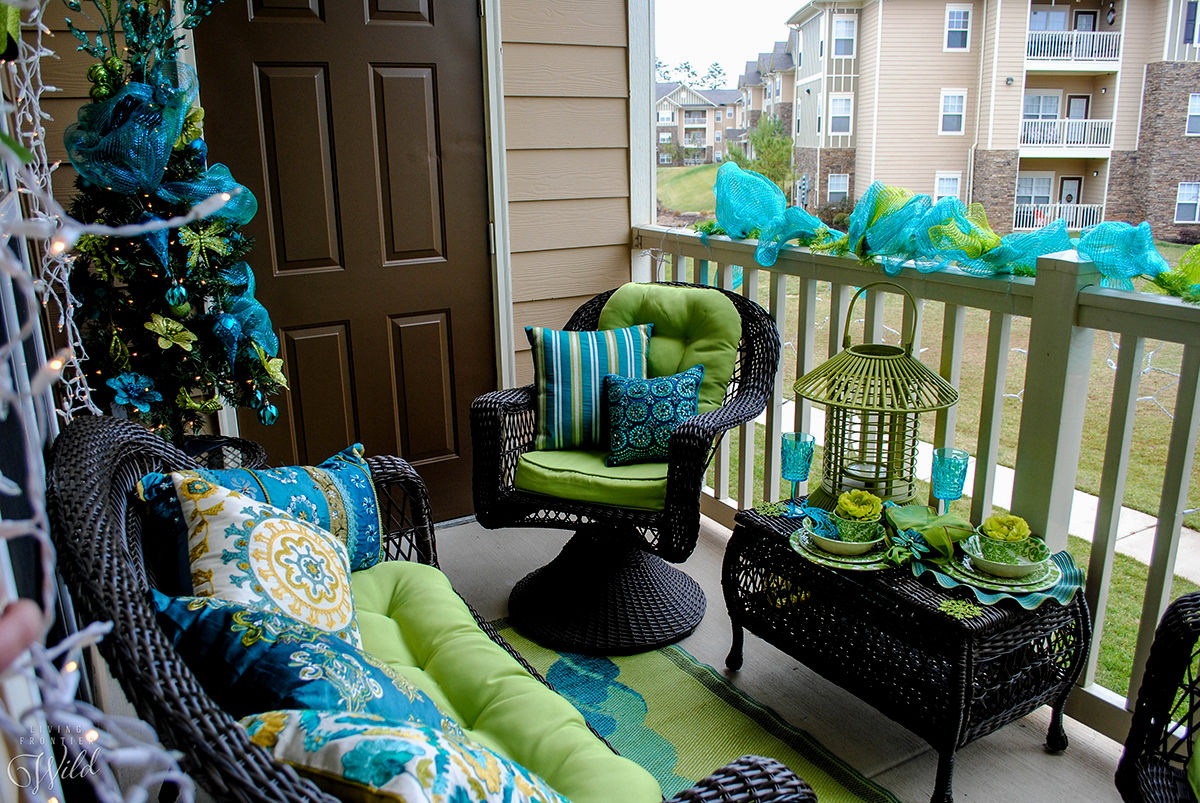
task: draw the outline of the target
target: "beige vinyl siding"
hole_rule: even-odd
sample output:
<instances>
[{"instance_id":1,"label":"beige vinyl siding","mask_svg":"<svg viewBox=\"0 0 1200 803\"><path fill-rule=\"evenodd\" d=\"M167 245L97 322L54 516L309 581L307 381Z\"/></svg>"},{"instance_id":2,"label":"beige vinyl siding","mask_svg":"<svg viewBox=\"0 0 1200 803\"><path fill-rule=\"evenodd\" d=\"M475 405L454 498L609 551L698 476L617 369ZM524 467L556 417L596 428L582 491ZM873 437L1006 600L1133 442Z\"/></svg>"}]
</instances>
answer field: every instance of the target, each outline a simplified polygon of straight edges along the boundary
<instances>
[{"instance_id":1,"label":"beige vinyl siding","mask_svg":"<svg viewBox=\"0 0 1200 803\"><path fill-rule=\"evenodd\" d=\"M1058 203L1060 198L1060 182L1063 177L1082 177L1082 189L1078 202L1084 204L1104 204L1107 181L1107 159L1021 159L1018 173L1053 174L1051 202ZM1093 176L1093 171L1099 175Z\"/></svg>"},{"instance_id":2,"label":"beige vinyl siding","mask_svg":"<svg viewBox=\"0 0 1200 803\"><path fill-rule=\"evenodd\" d=\"M824 87L822 134L824 138L821 146L831 148L854 148L858 130L856 116L859 106L858 99L857 58L862 52L864 45L859 15L855 9L827 13L825 60L826 77ZM831 132L830 122L831 114L830 97L835 96L851 95L854 99L851 115L851 131L849 135L836 135ZM834 20L853 17L855 24L855 57L835 57L833 53L834 45Z\"/></svg>"},{"instance_id":3,"label":"beige vinyl siding","mask_svg":"<svg viewBox=\"0 0 1200 803\"><path fill-rule=\"evenodd\" d=\"M886 2L882 48L876 68L879 72L878 96L887 100L877 108L879 117L875 137L875 180L910 188L926 188L936 171L962 171L965 184L976 127L976 110L979 99L977 66L981 2L975 4L972 25L972 50L967 53L942 53L946 5L942 3ZM962 135L939 135L942 90L967 90ZM856 194L860 195L869 185L864 181L855 181ZM1019 107L1020 87L1015 87L1016 103ZM873 43L860 39L863 47L874 47ZM1013 148L1016 140L1014 123Z\"/></svg>"},{"instance_id":4,"label":"beige vinyl siding","mask_svg":"<svg viewBox=\"0 0 1200 803\"><path fill-rule=\"evenodd\" d=\"M874 179L871 162L875 147L873 136L877 100L875 95L879 56L878 52L879 24L882 0L877 0L863 7L859 16L859 44L857 66L859 76L854 125L856 143L855 182L860 188L859 196Z\"/></svg>"},{"instance_id":5,"label":"beige vinyl siding","mask_svg":"<svg viewBox=\"0 0 1200 803\"><path fill-rule=\"evenodd\" d=\"M1026 80L1024 65L1028 30L1029 4L1010 0L989 0L989 9L999 7L994 28L988 29L988 37L993 38L996 51L988 51L988 62L983 64L985 93L989 91L994 95L988 99L989 106L982 108L981 126L985 129L981 131L978 148L992 150L1015 150L1018 146L1024 87ZM1014 78L1012 85L1005 84L1008 77Z\"/></svg>"},{"instance_id":6,"label":"beige vinyl siding","mask_svg":"<svg viewBox=\"0 0 1200 803\"><path fill-rule=\"evenodd\" d=\"M594 3L583 0L502 0L501 14L514 325L517 382L523 384L533 380L524 325L560 327L587 298L629 280L629 82L625 4ZM678 125L682 124L682 110L677 110Z\"/></svg>"},{"instance_id":7,"label":"beige vinyl siding","mask_svg":"<svg viewBox=\"0 0 1200 803\"><path fill-rule=\"evenodd\" d=\"M806 79L822 73L822 61L820 54L821 27L825 14L819 14L800 27L799 35L801 59L801 66L796 72L796 81L801 82Z\"/></svg>"},{"instance_id":8,"label":"beige vinyl siding","mask_svg":"<svg viewBox=\"0 0 1200 803\"><path fill-rule=\"evenodd\" d=\"M797 95L797 102L793 112L796 118L800 120L800 127L794 138L796 147L818 147L820 143L816 120L820 110L822 81L817 79L799 85ZM811 93L806 93L805 88L812 89ZM792 130L796 130L794 122Z\"/></svg>"},{"instance_id":9,"label":"beige vinyl siding","mask_svg":"<svg viewBox=\"0 0 1200 803\"><path fill-rule=\"evenodd\" d=\"M1091 99L1089 105L1089 119L1113 119L1114 106L1116 95L1117 79L1115 74L1089 75L1058 75L1035 73L1029 73L1026 82L1025 95L1036 94L1061 94L1059 117L1065 117L1067 112L1067 96L1072 95L1088 95Z\"/></svg>"},{"instance_id":10,"label":"beige vinyl siding","mask_svg":"<svg viewBox=\"0 0 1200 803\"><path fill-rule=\"evenodd\" d=\"M1122 61L1116 98L1116 120L1114 134L1114 150L1132 150L1136 148L1145 64L1162 60L1162 41L1161 28L1156 36L1154 29L1155 17L1142 8L1128 9L1125 4L1120 4L1128 10L1124 15L1124 30L1122 40Z\"/></svg>"},{"instance_id":11,"label":"beige vinyl siding","mask_svg":"<svg viewBox=\"0 0 1200 803\"><path fill-rule=\"evenodd\" d=\"M1168 3L1161 0L1154 4L1161 8L1162 12L1155 21L1159 23L1156 30L1161 31L1166 27L1165 34L1167 46L1167 60L1180 61L1195 61L1200 60L1200 46L1195 42L1189 44L1185 43L1186 0L1170 0L1170 25L1167 27L1167 12ZM1155 41L1162 41L1162 37L1158 36ZM1155 57L1154 61L1161 60Z\"/></svg>"}]
</instances>

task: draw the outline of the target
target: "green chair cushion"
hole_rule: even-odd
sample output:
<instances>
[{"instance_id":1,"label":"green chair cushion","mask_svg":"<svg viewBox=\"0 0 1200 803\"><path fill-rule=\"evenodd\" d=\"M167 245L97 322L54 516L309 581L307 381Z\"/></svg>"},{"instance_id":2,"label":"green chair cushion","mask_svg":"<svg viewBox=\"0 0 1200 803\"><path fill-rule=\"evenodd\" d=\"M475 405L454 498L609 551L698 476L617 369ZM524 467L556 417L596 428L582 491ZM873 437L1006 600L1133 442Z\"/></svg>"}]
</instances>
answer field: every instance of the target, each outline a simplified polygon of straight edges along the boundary
<instances>
[{"instance_id":1,"label":"green chair cushion","mask_svg":"<svg viewBox=\"0 0 1200 803\"><path fill-rule=\"evenodd\" d=\"M703 413L721 406L737 360L737 348L741 338L741 319L736 307L724 294L713 289L630 283L618 288L607 301L599 316L598 329L614 329L649 323L655 324L649 347L647 371L653 377L674 375L698 364L704 365L705 375L700 388L698 411Z\"/></svg>"},{"instance_id":2,"label":"green chair cushion","mask_svg":"<svg viewBox=\"0 0 1200 803\"><path fill-rule=\"evenodd\" d=\"M605 464L608 452L599 450L577 450L557 451L539 450L524 453L518 461L514 484L518 490L566 499L647 510L661 510L665 507L667 472L667 462L651 462L609 467Z\"/></svg>"},{"instance_id":3,"label":"green chair cushion","mask_svg":"<svg viewBox=\"0 0 1200 803\"><path fill-rule=\"evenodd\" d=\"M571 704L528 674L509 654L480 630L467 606L454 591L445 575L431 566L392 560L351 575L364 649L395 669L425 693L463 728L468 736L542 777L561 794L576 803L611 801L617 793L621 800L657 803L662 799L659 783L644 768L615 754L589 730L581 714Z\"/></svg>"}]
</instances>

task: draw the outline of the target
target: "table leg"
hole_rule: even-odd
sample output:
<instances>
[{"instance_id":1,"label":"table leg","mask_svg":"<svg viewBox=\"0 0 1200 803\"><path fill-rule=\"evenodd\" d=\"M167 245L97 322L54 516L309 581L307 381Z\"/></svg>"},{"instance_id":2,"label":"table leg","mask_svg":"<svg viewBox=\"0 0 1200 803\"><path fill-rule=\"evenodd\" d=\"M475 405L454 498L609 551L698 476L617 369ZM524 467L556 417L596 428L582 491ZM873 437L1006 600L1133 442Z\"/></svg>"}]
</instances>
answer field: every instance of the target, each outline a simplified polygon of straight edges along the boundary
<instances>
[{"instance_id":1,"label":"table leg","mask_svg":"<svg viewBox=\"0 0 1200 803\"><path fill-rule=\"evenodd\" d=\"M931 798L931 803L953 803L952 787L954 766L955 748L951 747L939 752L939 761L936 776L934 793Z\"/></svg>"},{"instance_id":2,"label":"table leg","mask_svg":"<svg viewBox=\"0 0 1200 803\"><path fill-rule=\"evenodd\" d=\"M1046 752L1057 753L1067 750L1069 742L1063 723L1063 710L1071 688L1068 684L1055 701L1052 707L1052 713L1045 746Z\"/></svg>"},{"instance_id":3,"label":"table leg","mask_svg":"<svg viewBox=\"0 0 1200 803\"><path fill-rule=\"evenodd\" d=\"M735 622L732 625L732 640L731 649L726 659L726 668L733 670L737 670L741 668L743 664L744 629L740 625Z\"/></svg>"}]
</instances>

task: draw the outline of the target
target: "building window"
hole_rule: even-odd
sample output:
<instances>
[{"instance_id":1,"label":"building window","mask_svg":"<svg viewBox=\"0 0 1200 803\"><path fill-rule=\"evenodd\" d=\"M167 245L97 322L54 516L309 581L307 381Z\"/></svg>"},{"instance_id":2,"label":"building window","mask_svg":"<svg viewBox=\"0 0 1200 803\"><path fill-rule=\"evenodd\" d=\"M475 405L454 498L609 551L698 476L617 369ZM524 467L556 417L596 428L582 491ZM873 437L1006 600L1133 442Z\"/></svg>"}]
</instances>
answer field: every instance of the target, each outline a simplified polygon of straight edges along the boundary
<instances>
[{"instance_id":1,"label":"building window","mask_svg":"<svg viewBox=\"0 0 1200 803\"><path fill-rule=\"evenodd\" d=\"M829 174L827 177L827 199L829 203L837 203L846 199L848 195L849 181L849 174Z\"/></svg>"},{"instance_id":2,"label":"building window","mask_svg":"<svg viewBox=\"0 0 1200 803\"><path fill-rule=\"evenodd\" d=\"M1060 97L1056 94L1029 94L1024 97L1023 106L1023 118L1027 120L1053 120L1058 118L1059 112Z\"/></svg>"},{"instance_id":3,"label":"building window","mask_svg":"<svg viewBox=\"0 0 1200 803\"><path fill-rule=\"evenodd\" d=\"M1186 135L1200 135L1200 94L1190 94L1189 97L1186 130Z\"/></svg>"},{"instance_id":4,"label":"building window","mask_svg":"<svg viewBox=\"0 0 1200 803\"><path fill-rule=\"evenodd\" d=\"M721 162L723 158L722 151L718 150L714 150L714 160L717 162Z\"/></svg>"},{"instance_id":5,"label":"building window","mask_svg":"<svg viewBox=\"0 0 1200 803\"><path fill-rule=\"evenodd\" d=\"M672 154L665 152L660 152L658 156L658 160L660 165L668 165L672 164Z\"/></svg>"},{"instance_id":6,"label":"building window","mask_svg":"<svg viewBox=\"0 0 1200 803\"><path fill-rule=\"evenodd\" d=\"M733 109L727 109L725 115L727 120L733 118L734 114Z\"/></svg>"},{"instance_id":7,"label":"building window","mask_svg":"<svg viewBox=\"0 0 1200 803\"><path fill-rule=\"evenodd\" d=\"M1052 175L1019 175L1017 183L1016 200L1017 205L1045 205L1051 203L1051 194L1053 179Z\"/></svg>"},{"instance_id":8,"label":"building window","mask_svg":"<svg viewBox=\"0 0 1200 803\"><path fill-rule=\"evenodd\" d=\"M966 90L960 89L950 90L942 89L941 94L941 106L939 130L939 134L959 135L964 134L965 106Z\"/></svg>"},{"instance_id":9,"label":"building window","mask_svg":"<svg viewBox=\"0 0 1200 803\"><path fill-rule=\"evenodd\" d=\"M658 110L658 124L673 124L675 121L675 113L671 110Z\"/></svg>"},{"instance_id":10,"label":"building window","mask_svg":"<svg viewBox=\"0 0 1200 803\"><path fill-rule=\"evenodd\" d=\"M851 123L853 104L853 94L830 94L830 122L829 131L831 135L851 133Z\"/></svg>"},{"instance_id":11,"label":"building window","mask_svg":"<svg viewBox=\"0 0 1200 803\"><path fill-rule=\"evenodd\" d=\"M944 172L940 171L935 174L935 183L933 199L935 203L946 197L960 198L961 172Z\"/></svg>"},{"instance_id":12,"label":"building window","mask_svg":"<svg viewBox=\"0 0 1200 803\"><path fill-rule=\"evenodd\" d=\"M970 39L970 24L971 6L951 4L946 6L946 12L945 23L946 29L944 47L944 51L968 51Z\"/></svg>"},{"instance_id":13,"label":"building window","mask_svg":"<svg viewBox=\"0 0 1200 803\"><path fill-rule=\"evenodd\" d=\"M672 142L673 136L672 132L659 132L659 143L663 144Z\"/></svg>"},{"instance_id":14,"label":"building window","mask_svg":"<svg viewBox=\"0 0 1200 803\"><path fill-rule=\"evenodd\" d=\"M1029 26L1029 31L1067 31L1069 13L1067 8L1048 7L1035 8L1030 11Z\"/></svg>"},{"instance_id":15,"label":"building window","mask_svg":"<svg viewBox=\"0 0 1200 803\"><path fill-rule=\"evenodd\" d=\"M853 16L834 16L833 21L833 57L838 58L846 58L855 56L857 18Z\"/></svg>"},{"instance_id":16,"label":"building window","mask_svg":"<svg viewBox=\"0 0 1200 803\"><path fill-rule=\"evenodd\" d=\"M774 81L774 98L776 99L780 98L781 94L781 86L782 80L780 75L776 75Z\"/></svg>"},{"instance_id":17,"label":"building window","mask_svg":"<svg viewBox=\"0 0 1200 803\"><path fill-rule=\"evenodd\" d=\"M1178 186L1175 213L1175 223L1195 223L1200 222L1200 182L1180 182Z\"/></svg>"},{"instance_id":18,"label":"building window","mask_svg":"<svg viewBox=\"0 0 1200 803\"><path fill-rule=\"evenodd\" d=\"M1197 10L1198 4L1195 0L1190 0L1186 4L1184 30L1183 35L1185 44L1196 44L1198 40L1196 33Z\"/></svg>"},{"instance_id":19,"label":"building window","mask_svg":"<svg viewBox=\"0 0 1200 803\"><path fill-rule=\"evenodd\" d=\"M798 115L795 120L796 128L796 134L802 134L802 120Z\"/></svg>"},{"instance_id":20,"label":"building window","mask_svg":"<svg viewBox=\"0 0 1200 803\"><path fill-rule=\"evenodd\" d=\"M721 130L717 130L716 132L715 130L715 141L717 142L721 142L722 140L722 132Z\"/></svg>"}]
</instances>

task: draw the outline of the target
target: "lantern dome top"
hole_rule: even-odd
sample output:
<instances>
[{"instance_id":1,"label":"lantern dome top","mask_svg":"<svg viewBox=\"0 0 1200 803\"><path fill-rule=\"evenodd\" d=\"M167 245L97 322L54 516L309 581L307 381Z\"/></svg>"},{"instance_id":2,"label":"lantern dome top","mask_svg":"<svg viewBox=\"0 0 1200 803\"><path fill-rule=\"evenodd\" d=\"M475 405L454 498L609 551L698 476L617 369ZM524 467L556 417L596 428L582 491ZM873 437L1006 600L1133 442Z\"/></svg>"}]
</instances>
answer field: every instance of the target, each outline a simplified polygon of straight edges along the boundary
<instances>
[{"instance_id":1,"label":"lantern dome top","mask_svg":"<svg viewBox=\"0 0 1200 803\"><path fill-rule=\"evenodd\" d=\"M870 343L850 345L849 329L854 303L869 287L885 284L900 291L912 302L912 296L900 286L886 282L875 282L862 287L852 299L847 312L842 351L795 382L794 390L797 395L817 403L873 412L916 413L932 411L949 407L957 402L958 394L955 388L912 356L912 332L905 338L902 346Z\"/></svg>"}]
</instances>

